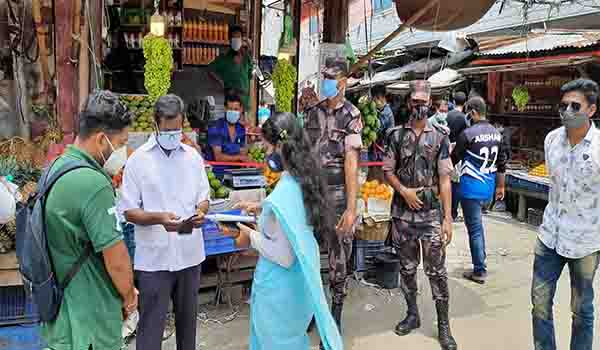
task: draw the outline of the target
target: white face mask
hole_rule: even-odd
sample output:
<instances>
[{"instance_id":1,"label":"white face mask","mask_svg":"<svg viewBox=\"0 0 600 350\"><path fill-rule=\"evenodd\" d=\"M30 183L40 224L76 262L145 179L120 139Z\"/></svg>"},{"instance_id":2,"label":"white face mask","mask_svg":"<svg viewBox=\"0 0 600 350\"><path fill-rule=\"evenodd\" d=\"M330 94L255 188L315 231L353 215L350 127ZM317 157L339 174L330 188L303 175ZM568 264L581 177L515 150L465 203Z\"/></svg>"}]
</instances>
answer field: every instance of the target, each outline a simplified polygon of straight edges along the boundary
<instances>
[{"instance_id":1,"label":"white face mask","mask_svg":"<svg viewBox=\"0 0 600 350\"><path fill-rule=\"evenodd\" d=\"M238 51L241 49L242 45L242 39L240 38L232 38L231 43L231 47L234 51Z\"/></svg>"},{"instance_id":2,"label":"white face mask","mask_svg":"<svg viewBox=\"0 0 600 350\"><path fill-rule=\"evenodd\" d=\"M113 152L105 162L103 166L105 170L109 175L114 176L119 173L119 172L124 166L127 160L127 146L125 145L116 150L114 148L111 142L106 138Z\"/></svg>"},{"instance_id":3,"label":"white face mask","mask_svg":"<svg viewBox=\"0 0 600 350\"><path fill-rule=\"evenodd\" d=\"M183 135L182 130L177 130L175 131L160 131L157 136L157 140L160 146L166 150L171 151L176 149L180 147Z\"/></svg>"}]
</instances>

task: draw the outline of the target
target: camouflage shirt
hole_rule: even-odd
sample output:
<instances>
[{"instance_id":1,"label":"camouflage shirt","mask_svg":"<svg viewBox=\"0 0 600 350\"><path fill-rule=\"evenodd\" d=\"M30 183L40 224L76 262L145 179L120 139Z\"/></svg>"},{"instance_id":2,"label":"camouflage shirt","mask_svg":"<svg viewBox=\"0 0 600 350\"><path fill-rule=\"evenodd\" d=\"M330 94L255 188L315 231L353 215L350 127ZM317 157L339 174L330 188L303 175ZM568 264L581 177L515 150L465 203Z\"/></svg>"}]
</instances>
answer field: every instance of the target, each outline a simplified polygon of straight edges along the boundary
<instances>
[{"instance_id":1,"label":"camouflage shirt","mask_svg":"<svg viewBox=\"0 0 600 350\"><path fill-rule=\"evenodd\" d=\"M428 122L421 135L417 136L413 129L412 125L408 123L401 127L395 128L388 132L387 142L383 169L387 172L392 172L396 175L403 186L410 188L419 188L430 189L439 195L439 177L451 174L453 168L449 153L449 138L444 129L435 128ZM440 219L439 209L414 211L409 209L404 200L399 194L395 193L392 205L392 217L411 223L418 223L429 222Z\"/></svg>"},{"instance_id":2,"label":"camouflage shirt","mask_svg":"<svg viewBox=\"0 0 600 350\"><path fill-rule=\"evenodd\" d=\"M362 146L361 133L363 127L360 112L352 103L345 100L337 105L335 109L330 110L327 105L327 101L323 101L307 111L305 119L305 126L311 142L316 148L321 161L321 165L325 168L333 168L344 169L345 153L352 150L360 150Z\"/></svg>"}]
</instances>

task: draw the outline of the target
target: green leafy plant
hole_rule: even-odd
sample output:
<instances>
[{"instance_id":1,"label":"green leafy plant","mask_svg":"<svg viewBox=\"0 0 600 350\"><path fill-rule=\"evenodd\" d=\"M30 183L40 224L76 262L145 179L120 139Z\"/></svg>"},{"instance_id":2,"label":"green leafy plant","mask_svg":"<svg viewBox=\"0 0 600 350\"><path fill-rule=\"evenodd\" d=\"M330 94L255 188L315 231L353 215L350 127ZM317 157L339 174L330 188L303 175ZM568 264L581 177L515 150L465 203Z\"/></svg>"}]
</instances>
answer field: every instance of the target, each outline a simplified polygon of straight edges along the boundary
<instances>
[{"instance_id":1,"label":"green leafy plant","mask_svg":"<svg viewBox=\"0 0 600 350\"><path fill-rule=\"evenodd\" d=\"M19 162L15 156L9 156L5 157L0 157L0 176L7 176L11 177L13 182L20 187L25 185L30 182L37 182L41 176L42 170L34 165L30 162Z\"/></svg>"},{"instance_id":2,"label":"green leafy plant","mask_svg":"<svg viewBox=\"0 0 600 350\"><path fill-rule=\"evenodd\" d=\"M296 68L285 59L280 59L273 71L272 78L275 88L275 99L277 111L282 112L292 112L292 101L295 93L297 74Z\"/></svg>"},{"instance_id":3,"label":"green leafy plant","mask_svg":"<svg viewBox=\"0 0 600 350\"><path fill-rule=\"evenodd\" d=\"M171 76L173 68L173 54L172 49L169 43L165 38L149 34L144 37L143 45L143 49L145 61L144 78L144 85L149 95L152 105L160 97L167 93L171 85Z\"/></svg>"},{"instance_id":4,"label":"green leafy plant","mask_svg":"<svg viewBox=\"0 0 600 350\"><path fill-rule=\"evenodd\" d=\"M520 112L524 111L530 99L529 95L528 90L525 86L518 86L513 89L512 93L512 97L519 112Z\"/></svg>"}]
</instances>

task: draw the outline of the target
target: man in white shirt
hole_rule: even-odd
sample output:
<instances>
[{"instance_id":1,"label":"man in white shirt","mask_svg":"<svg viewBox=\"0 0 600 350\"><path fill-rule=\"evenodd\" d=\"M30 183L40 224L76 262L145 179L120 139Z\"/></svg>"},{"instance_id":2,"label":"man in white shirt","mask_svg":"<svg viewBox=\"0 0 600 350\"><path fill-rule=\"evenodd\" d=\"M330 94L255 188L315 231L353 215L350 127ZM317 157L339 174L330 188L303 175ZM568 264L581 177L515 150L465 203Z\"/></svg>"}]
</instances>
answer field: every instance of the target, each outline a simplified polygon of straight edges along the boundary
<instances>
[{"instance_id":1,"label":"man in white shirt","mask_svg":"<svg viewBox=\"0 0 600 350\"><path fill-rule=\"evenodd\" d=\"M540 227L535 253L532 288L534 349L539 350L556 350L556 345L553 318L553 301L558 281L565 266L568 265L571 284L572 332L570 350L592 350L594 327L594 297L593 282L600 260L600 132L589 119L597 112L599 88L597 83L586 79L579 79L564 85L561 90L562 99L559 108L561 119L564 126L548 134L545 141L545 159L551 182L548 205L545 210L543 223Z\"/></svg>"},{"instance_id":2,"label":"man in white shirt","mask_svg":"<svg viewBox=\"0 0 600 350\"><path fill-rule=\"evenodd\" d=\"M155 106L156 133L129 158L124 173L120 210L125 213L127 221L135 224L135 269L139 298L140 317L136 342L138 349L151 350L160 350L169 304L172 298L176 323L177 350L196 350L196 334L197 294L200 282L200 264L206 259L200 227L209 205L208 201L210 188L202 157L195 149L182 143L184 103L177 95L167 95L158 99ZM193 223L194 228L191 234L178 233L182 221L195 216Z\"/></svg>"}]
</instances>

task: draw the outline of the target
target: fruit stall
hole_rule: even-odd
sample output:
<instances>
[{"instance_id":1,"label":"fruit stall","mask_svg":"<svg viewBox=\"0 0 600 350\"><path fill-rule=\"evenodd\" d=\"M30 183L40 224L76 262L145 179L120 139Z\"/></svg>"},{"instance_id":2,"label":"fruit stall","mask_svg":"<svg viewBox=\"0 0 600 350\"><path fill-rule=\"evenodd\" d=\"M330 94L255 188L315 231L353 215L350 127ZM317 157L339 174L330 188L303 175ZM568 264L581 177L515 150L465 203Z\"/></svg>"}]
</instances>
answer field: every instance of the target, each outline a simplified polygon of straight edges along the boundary
<instances>
[{"instance_id":1,"label":"fruit stall","mask_svg":"<svg viewBox=\"0 0 600 350\"><path fill-rule=\"evenodd\" d=\"M494 37L479 39L480 51L477 58L459 72L468 77L469 84L485 95L488 106L488 119L496 126L504 130L504 134L510 142L511 160L507 168L507 208L516 214L518 219L536 225L540 223L543 210L546 204L550 185L544 159L544 140L549 132L562 126L558 110L561 86L574 79L585 76L597 81L600 76L600 71L595 63L600 45L595 35L574 32L560 47L554 45L558 34L548 33L531 33L527 36L508 37L501 39ZM597 124L600 116L598 114L591 119Z\"/></svg>"}]
</instances>

